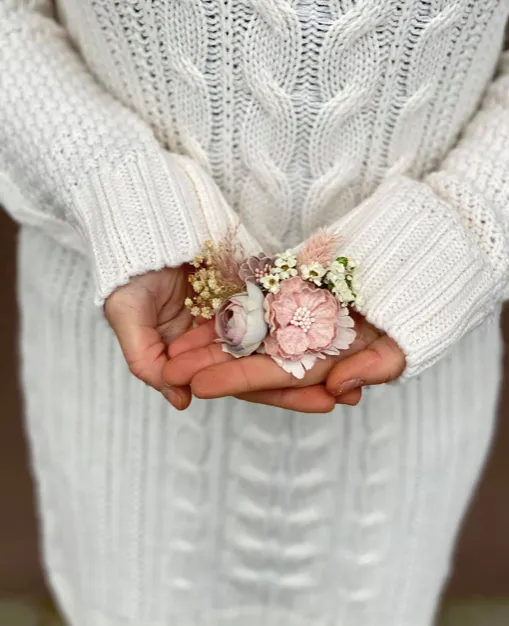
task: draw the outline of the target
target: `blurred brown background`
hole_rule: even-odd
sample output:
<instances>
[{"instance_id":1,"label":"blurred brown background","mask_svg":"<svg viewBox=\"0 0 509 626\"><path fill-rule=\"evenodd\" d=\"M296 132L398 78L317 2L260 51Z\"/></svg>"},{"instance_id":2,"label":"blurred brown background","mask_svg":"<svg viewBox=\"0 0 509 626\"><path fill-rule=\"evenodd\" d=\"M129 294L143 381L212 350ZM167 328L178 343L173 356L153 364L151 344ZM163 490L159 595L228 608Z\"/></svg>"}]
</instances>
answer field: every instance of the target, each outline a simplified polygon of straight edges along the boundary
<instances>
[{"instance_id":1,"label":"blurred brown background","mask_svg":"<svg viewBox=\"0 0 509 626\"><path fill-rule=\"evenodd\" d=\"M16 308L14 288L15 268L15 226L0 210L0 291L1 295L0 320L0 354L4 355L0 362L0 595L13 593L32 594L44 591L43 580L38 562L36 532L30 480L22 429L21 409L17 379L16 336ZM498 435L485 474L465 525L458 548L455 573L449 591L450 595L461 596L482 595L491 597L509 595L509 389L502 393ZM504 323L509 346L509 308ZM509 358L506 358L506 374L509 381Z\"/></svg>"}]
</instances>

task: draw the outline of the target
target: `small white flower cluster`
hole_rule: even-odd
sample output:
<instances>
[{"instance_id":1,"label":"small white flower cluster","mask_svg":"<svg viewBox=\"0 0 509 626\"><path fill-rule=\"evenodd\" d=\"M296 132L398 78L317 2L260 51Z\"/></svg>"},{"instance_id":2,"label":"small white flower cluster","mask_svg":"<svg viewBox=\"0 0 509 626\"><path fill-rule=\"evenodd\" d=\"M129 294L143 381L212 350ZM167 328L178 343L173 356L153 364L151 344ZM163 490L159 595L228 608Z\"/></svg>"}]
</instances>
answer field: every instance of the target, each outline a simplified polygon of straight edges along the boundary
<instances>
[{"instance_id":1,"label":"small white flower cluster","mask_svg":"<svg viewBox=\"0 0 509 626\"><path fill-rule=\"evenodd\" d=\"M353 306L360 307L363 303L361 297L358 295L356 285L356 264L345 257L340 257L329 265L325 278L332 293L339 299L343 306Z\"/></svg>"},{"instance_id":2,"label":"small white flower cluster","mask_svg":"<svg viewBox=\"0 0 509 626\"><path fill-rule=\"evenodd\" d=\"M270 293L275 294L279 293L281 281L300 275L302 279L311 282L316 286L330 290L338 299L344 307L352 306L357 307L361 306L362 302L356 288L356 265L346 257L340 257L334 260L326 267L318 262L314 262L308 265L298 266L297 256L290 250L286 252L276 255L273 266L270 272L262 277L259 281L263 288Z\"/></svg>"},{"instance_id":3,"label":"small white flower cluster","mask_svg":"<svg viewBox=\"0 0 509 626\"><path fill-rule=\"evenodd\" d=\"M286 252L276 255L274 262L274 266L269 274L263 276L260 280L261 285L271 293L276 294L279 290L281 281L298 275L297 264L297 257L292 251L288 250Z\"/></svg>"},{"instance_id":4,"label":"small white flower cluster","mask_svg":"<svg viewBox=\"0 0 509 626\"><path fill-rule=\"evenodd\" d=\"M311 282L320 287L326 287L338 298L344 307L351 306L359 306L362 304L361 299L357 294L355 282L355 275L356 265L346 257L339 257L326 267L316 262L309 265L300 266L300 270L302 278Z\"/></svg>"},{"instance_id":5,"label":"small white flower cluster","mask_svg":"<svg viewBox=\"0 0 509 626\"><path fill-rule=\"evenodd\" d=\"M302 278L311 282L318 286L323 286L323 278L327 271L319 262L315 262L309 265L303 265L300 267L301 273Z\"/></svg>"}]
</instances>

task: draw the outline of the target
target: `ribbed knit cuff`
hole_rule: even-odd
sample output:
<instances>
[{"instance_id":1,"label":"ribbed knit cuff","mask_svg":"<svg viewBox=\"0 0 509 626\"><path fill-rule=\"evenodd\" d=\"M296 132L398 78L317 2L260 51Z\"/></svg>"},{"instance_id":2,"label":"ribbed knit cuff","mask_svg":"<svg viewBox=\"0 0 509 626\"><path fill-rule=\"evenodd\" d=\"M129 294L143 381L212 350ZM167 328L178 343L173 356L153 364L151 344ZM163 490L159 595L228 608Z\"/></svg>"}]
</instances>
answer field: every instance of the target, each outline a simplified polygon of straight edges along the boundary
<instances>
[{"instance_id":1,"label":"ribbed knit cuff","mask_svg":"<svg viewBox=\"0 0 509 626\"><path fill-rule=\"evenodd\" d=\"M72 190L71 214L69 220L75 223L87 243L93 258L97 285L96 302L101 305L115 288L127 284L132 277L165 267L176 267L193 259L207 239L221 239L229 228L237 226L238 220L212 179L193 161L185 157L162 152L160 156L140 154L113 167L95 169L84 177L85 182ZM259 246L243 227L238 227L238 236L248 253L260 252Z\"/></svg>"},{"instance_id":2,"label":"ribbed knit cuff","mask_svg":"<svg viewBox=\"0 0 509 626\"><path fill-rule=\"evenodd\" d=\"M482 252L457 213L436 195L429 185L403 177L399 177L383 184L376 193L335 225L344 242L342 250L359 264L359 290L365 301L361 311L368 321L391 336L406 354L407 366L404 377L414 376L437 361L464 333L478 324L492 309L493 277L488 258Z\"/></svg>"}]
</instances>

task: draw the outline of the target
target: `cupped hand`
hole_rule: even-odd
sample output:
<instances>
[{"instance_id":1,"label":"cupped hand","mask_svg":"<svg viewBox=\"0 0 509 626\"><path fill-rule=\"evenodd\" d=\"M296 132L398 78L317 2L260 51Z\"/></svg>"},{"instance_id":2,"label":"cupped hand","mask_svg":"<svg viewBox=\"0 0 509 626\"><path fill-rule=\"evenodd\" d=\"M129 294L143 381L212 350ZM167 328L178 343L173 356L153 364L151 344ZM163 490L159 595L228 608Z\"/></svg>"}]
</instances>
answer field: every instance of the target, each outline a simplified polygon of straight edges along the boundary
<instances>
[{"instance_id":1,"label":"cupped hand","mask_svg":"<svg viewBox=\"0 0 509 626\"><path fill-rule=\"evenodd\" d=\"M167 268L135 277L126 285L117 289L106 300L104 308L106 317L117 337L130 370L138 378L160 392L177 408L182 409L187 407L191 400L190 390L187 386L176 388L168 385L163 377L163 370L168 361L167 345L190 328L192 319L184 303L190 288L188 280L189 270L184 266L180 268Z\"/></svg>"},{"instance_id":2,"label":"cupped hand","mask_svg":"<svg viewBox=\"0 0 509 626\"><path fill-rule=\"evenodd\" d=\"M202 398L213 398L233 396L249 401L305 412L317 413L331 411L336 403L355 405L360 401L362 382L373 384L386 381L398 376L403 370L405 362L404 356L395 343L362 318L356 317L357 336L353 345L339 356L317 361L314 367L300 380L285 372L268 356L258 354L238 360L223 351L221 345L214 342L217 337L212 321L190 331L173 342L169 348L170 361L165 366L163 376L169 385L190 385L193 394ZM353 372L356 378L343 378ZM349 365L354 358L353 368ZM351 387L345 386L348 381Z\"/></svg>"}]
</instances>

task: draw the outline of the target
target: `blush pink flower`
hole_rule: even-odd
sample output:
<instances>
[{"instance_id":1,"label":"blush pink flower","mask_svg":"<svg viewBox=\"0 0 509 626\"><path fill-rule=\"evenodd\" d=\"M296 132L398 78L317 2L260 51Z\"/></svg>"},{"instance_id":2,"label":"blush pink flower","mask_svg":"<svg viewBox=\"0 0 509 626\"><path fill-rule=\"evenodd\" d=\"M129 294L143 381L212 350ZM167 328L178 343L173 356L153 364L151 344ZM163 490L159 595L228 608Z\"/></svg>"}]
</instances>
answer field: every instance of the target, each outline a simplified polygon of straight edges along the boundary
<instances>
[{"instance_id":1,"label":"blush pink flower","mask_svg":"<svg viewBox=\"0 0 509 626\"><path fill-rule=\"evenodd\" d=\"M267 333L268 328L264 318L264 294L255 283L248 282L246 286L247 292L231 296L218 310L216 316L216 332L219 338L217 341L223 344L223 351L231 354L237 358L250 355L256 351L261 344Z\"/></svg>"},{"instance_id":2,"label":"blush pink flower","mask_svg":"<svg viewBox=\"0 0 509 626\"><path fill-rule=\"evenodd\" d=\"M265 301L266 320L269 325L270 334L264 340L265 353L269 355L282 367L298 378L302 378L306 370L311 369L317 359L336 354L348 348L355 338L354 323L347 310L341 307L336 297L327 290L319 288L299 277L295 277L282 282L278 294L268 294Z\"/></svg>"}]
</instances>

